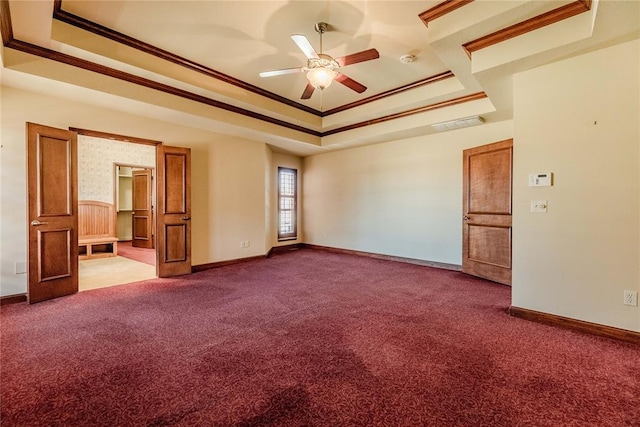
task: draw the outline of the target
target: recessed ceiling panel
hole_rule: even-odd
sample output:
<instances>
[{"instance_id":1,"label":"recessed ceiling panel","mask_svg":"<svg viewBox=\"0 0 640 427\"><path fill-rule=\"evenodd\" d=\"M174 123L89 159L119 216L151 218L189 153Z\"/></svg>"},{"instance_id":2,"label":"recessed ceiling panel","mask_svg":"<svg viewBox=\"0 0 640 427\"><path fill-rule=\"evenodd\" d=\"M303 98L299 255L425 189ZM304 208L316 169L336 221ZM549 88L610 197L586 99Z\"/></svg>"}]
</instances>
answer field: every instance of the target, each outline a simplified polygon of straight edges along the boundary
<instances>
[{"instance_id":1,"label":"recessed ceiling panel","mask_svg":"<svg viewBox=\"0 0 640 427\"><path fill-rule=\"evenodd\" d=\"M427 29L418 17L432 3L411 1L330 1L101 1L65 1L61 2L63 10L121 33L231 76L240 80L320 111L324 111L415 82L448 70L424 40ZM343 67L340 71L368 88L361 95L336 81L324 91L316 90L309 100L300 99L307 82L305 73L259 78L260 71L307 66L307 58L290 37L294 34L304 34L318 53L325 53L335 58L373 48L379 51L381 58ZM313 29L316 22L327 22L329 26L320 46L320 34ZM417 60L404 65L399 59L405 54L414 54Z\"/></svg>"}]
</instances>

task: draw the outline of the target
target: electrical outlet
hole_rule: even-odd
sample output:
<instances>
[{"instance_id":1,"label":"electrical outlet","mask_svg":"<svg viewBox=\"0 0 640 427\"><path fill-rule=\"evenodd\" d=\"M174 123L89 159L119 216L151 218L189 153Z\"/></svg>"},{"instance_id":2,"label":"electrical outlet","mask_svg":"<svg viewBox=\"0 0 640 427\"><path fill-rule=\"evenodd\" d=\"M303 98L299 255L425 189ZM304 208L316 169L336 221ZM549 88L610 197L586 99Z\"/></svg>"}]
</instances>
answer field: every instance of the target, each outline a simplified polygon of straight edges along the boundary
<instances>
[{"instance_id":1,"label":"electrical outlet","mask_svg":"<svg viewBox=\"0 0 640 427\"><path fill-rule=\"evenodd\" d=\"M241 241L240 244L240 248L245 248L245 241Z\"/></svg>"},{"instance_id":2,"label":"electrical outlet","mask_svg":"<svg viewBox=\"0 0 640 427\"><path fill-rule=\"evenodd\" d=\"M637 299L638 295L638 291L631 291L625 290L624 293L624 305L637 306L638 304Z\"/></svg>"},{"instance_id":3,"label":"electrical outlet","mask_svg":"<svg viewBox=\"0 0 640 427\"><path fill-rule=\"evenodd\" d=\"M250 240L246 240L245 243L245 248L249 248L250 246Z\"/></svg>"}]
</instances>

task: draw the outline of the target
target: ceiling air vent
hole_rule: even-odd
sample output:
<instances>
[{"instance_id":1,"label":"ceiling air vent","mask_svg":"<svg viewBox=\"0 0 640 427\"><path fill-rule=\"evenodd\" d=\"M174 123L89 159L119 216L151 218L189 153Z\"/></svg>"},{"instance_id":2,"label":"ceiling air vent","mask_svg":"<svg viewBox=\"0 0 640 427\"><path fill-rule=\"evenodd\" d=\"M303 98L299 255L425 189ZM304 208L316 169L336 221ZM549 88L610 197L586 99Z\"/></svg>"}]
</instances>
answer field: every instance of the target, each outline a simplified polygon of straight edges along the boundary
<instances>
[{"instance_id":1,"label":"ceiling air vent","mask_svg":"<svg viewBox=\"0 0 640 427\"><path fill-rule=\"evenodd\" d=\"M484 119L479 116L473 116L471 117L463 118L445 122L436 123L431 125L431 126L438 131L444 131L456 129L477 125L484 123Z\"/></svg>"}]
</instances>

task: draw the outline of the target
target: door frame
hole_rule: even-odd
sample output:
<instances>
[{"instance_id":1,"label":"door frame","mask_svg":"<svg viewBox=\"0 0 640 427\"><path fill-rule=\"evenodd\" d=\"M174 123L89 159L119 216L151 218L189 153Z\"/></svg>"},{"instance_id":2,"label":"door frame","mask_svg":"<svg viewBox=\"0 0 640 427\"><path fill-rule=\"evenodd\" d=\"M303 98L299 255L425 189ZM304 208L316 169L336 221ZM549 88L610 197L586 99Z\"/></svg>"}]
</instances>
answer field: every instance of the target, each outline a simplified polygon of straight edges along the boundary
<instances>
[{"instance_id":1,"label":"door frame","mask_svg":"<svg viewBox=\"0 0 640 427\"><path fill-rule=\"evenodd\" d=\"M145 166L113 162L114 176L114 210L116 230L118 226L117 218L118 210L118 201L119 195L116 189L115 183L118 178L118 167L130 167L136 169L144 169L151 170L152 182L152 212L153 218L152 222L154 251L156 249L156 260L157 258L157 247L156 243L157 229L157 215L156 211L157 207L157 187L155 184L157 181L156 173L157 169L157 149L154 153L156 167ZM122 142L128 142L127 140ZM116 232L116 238L117 236L117 230Z\"/></svg>"},{"instance_id":2,"label":"door frame","mask_svg":"<svg viewBox=\"0 0 640 427\"><path fill-rule=\"evenodd\" d=\"M154 177L159 169L158 147L162 145L162 141L153 140L116 134L78 128L69 127L69 130L76 132L80 136L87 136L113 140L130 143L148 145L155 147L154 153L155 157L155 166L151 168L147 166L143 166L127 164L114 163L113 171L114 175L114 215L116 215L115 221L117 227L117 213L115 209L116 204L115 183L117 172L115 165L138 167L148 169L152 169L152 174ZM155 243L156 261L155 271L156 277L159 277L157 234L157 225L158 217L155 204L154 209L153 227L156 239ZM158 180L154 179L156 183L152 184L152 189L156 198L156 206L159 188L158 187Z\"/></svg>"}]
</instances>

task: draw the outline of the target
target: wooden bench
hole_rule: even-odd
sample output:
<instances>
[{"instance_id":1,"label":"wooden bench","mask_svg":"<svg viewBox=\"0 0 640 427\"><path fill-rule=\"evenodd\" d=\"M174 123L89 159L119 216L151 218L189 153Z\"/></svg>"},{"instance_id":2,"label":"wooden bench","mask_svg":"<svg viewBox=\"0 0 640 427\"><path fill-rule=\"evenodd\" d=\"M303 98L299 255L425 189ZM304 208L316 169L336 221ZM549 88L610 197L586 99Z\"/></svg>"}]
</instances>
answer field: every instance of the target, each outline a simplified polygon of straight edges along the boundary
<instances>
[{"instance_id":1,"label":"wooden bench","mask_svg":"<svg viewBox=\"0 0 640 427\"><path fill-rule=\"evenodd\" d=\"M79 250L79 259L90 259L117 256L117 244L118 240L115 234L115 212L113 204L97 201L83 200L78 202L79 240L78 238Z\"/></svg>"}]
</instances>

